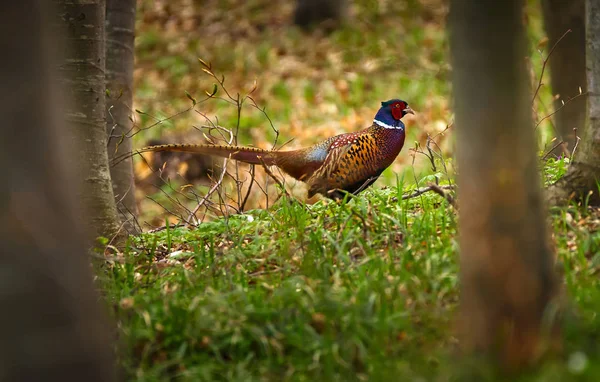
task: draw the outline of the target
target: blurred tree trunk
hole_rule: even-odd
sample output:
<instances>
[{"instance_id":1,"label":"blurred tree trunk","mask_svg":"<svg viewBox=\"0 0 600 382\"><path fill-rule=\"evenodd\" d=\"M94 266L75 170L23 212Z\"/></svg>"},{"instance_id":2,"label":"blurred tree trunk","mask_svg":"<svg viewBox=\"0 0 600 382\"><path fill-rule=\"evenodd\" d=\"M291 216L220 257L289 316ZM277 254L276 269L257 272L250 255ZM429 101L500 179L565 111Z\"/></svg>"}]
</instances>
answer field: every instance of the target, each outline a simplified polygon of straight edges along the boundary
<instances>
[{"instance_id":1,"label":"blurred tree trunk","mask_svg":"<svg viewBox=\"0 0 600 382\"><path fill-rule=\"evenodd\" d=\"M64 64L60 66L63 85L69 101L65 112L68 129L66 136L72 159L77 166L78 197L87 219L87 234L94 238L101 236L111 238L118 230L119 224L108 164L105 110L105 5L105 0L55 0L61 19L61 27L66 34L67 42L64 57Z\"/></svg>"},{"instance_id":2,"label":"blurred tree trunk","mask_svg":"<svg viewBox=\"0 0 600 382\"><path fill-rule=\"evenodd\" d=\"M321 23L328 23L331 25L324 25L329 29L331 29L343 19L346 11L347 4L347 0L297 0L294 18L295 25L305 28Z\"/></svg>"},{"instance_id":3,"label":"blurred tree trunk","mask_svg":"<svg viewBox=\"0 0 600 382\"><path fill-rule=\"evenodd\" d=\"M115 378L110 333L93 287L89 263L79 226L76 222L65 162L73 160L70 146L58 138L57 108L55 86L50 79L54 65L48 54L57 50L46 24L51 10L44 0L5 1L0 12L0 42L5 56L0 62L0 80L4 89L0 96L0 171L4 178L0 185L0 281L0 377L1 381L109 381Z\"/></svg>"},{"instance_id":4,"label":"blurred tree trunk","mask_svg":"<svg viewBox=\"0 0 600 382\"><path fill-rule=\"evenodd\" d=\"M586 33L587 85L588 89L587 106L589 120L588 125L584 130L579 147L566 175L548 190L548 197L551 204L565 204L572 198L580 200L589 197L589 201L594 204L600 203L598 184L600 180L600 4L594 0L586 0Z\"/></svg>"},{"instance_id":5,"label":"blurred tree trunk","mask_svg":"<svg viewBox=\"0 0 600 382\"><path fill-rule=\"evenodd\" d=\"M542 341L542 317L556 290L552 253L548 243L531 116L531 97L525 58L527 54L522 14L523 2L518 0L494 1L475 1L451 0L449 20L457 133L460 200L461 292L461 325L463 343L468 351L480 351L496 357L506 366L518 367L536 360Z\"/></svg>"},{"instance_id":6,"label":"blurred tree trunk","mask_svg":"<svg viewBox=\"0 0 600 382\"><path fill-rule=\"evenodd\" d=\"M131 152L131 138L126 137L131 133L132 123L131 116L133 93L134 45L136 0L107 0L106 9L106 65L107 111L106 126L108 138L108 149L109 161L118 155ZM132 158L128 158L116 165L110 168L113 189L121 219L125 224L125 228L132 233L138 231L135 221L137 210L132 162Z\"/></svg>"},{"instance_id":7,"label":"blurred tree trunk","mask_svg":"<svg viewBox=\"0 0 600 382\"><path fill-rule=\"evenodd\" d=\"M561 96L554 103L555 110L561 108L562 101L566 101L570 98L579 94L579 87L586 92L585 62L585 7L584 0L542 0L542 7L546 32L549 38L549 47L554 46L567 30L571 30L556 47L549 59L551 78L552 92ZM575 128L580 136L585 128L586 106L585 98L581 97L571 102L556 113L554 117L557 129L558 138L564 140L568 145L569 152L573 150L576 141Z\"/></svg>"}]
</instances>

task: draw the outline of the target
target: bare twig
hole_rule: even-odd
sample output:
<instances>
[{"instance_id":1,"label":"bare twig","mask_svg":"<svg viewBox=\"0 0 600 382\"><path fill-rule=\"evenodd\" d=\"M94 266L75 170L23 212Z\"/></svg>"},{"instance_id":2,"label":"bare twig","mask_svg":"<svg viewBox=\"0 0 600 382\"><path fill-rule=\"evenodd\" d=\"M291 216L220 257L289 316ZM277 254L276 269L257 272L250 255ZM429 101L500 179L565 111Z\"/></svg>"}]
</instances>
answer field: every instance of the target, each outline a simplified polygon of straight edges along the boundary
<instances>
[{"instance_id":1,"label":"bare twig","mask_svg":"<svg viewBox=\"0 0 600 382\"><path fill-rule=\"evenodd\" d=\"M251 105L262 113L269 122L271 128L275 133L276 135L273 144L273 148L274 150L277 145L277 141L280 133L278 129L276 129L271 119L266 112L266 108L264 107L259 107L254 99L251 95L251 93L256 89L254 89L245 97L251 101Z\"/></svg>"},{"instance_id":2,"label":"bare twig","mask_svg":"<svg viewBox=\"0 0 600 382\"><path fill-rule=\"evenodd\" d=\"M187 223L188 223L185 218L181 215L179 215L170 210L165 206L164 206L156 200L149 196L147 196L147 198L159 206L169 214L177 218L182 221L184 221Z\"/></svg>"},{"instance_id":3,"label":"bare twig","mask_svg":"<svg viewBox=\"0 0 600 382\"><path fill-rule=\"evenodd\" d=\"M250 192L251 194L252 187L255 182L255 165L251 165L249 173L251 174L250 184L247 191L242 203L240 207L240 211L244 212L245 206L249 198Z\"/></svg>"},{"instance_id":4,"label":"bare twig","mask_svg":"<svg viewBox=\"0 0 600 382\"><path fill-rule=\"evenodd\" d=\"M551 117L556 114L556 113L562 109L572 101L580 97L588 94L588 92L582 92L570 98L565 102L558 108L548 115L539 120L536 124L534 128L534 130L545 120Z\"/></svg>"},{"instance_id":5,"label":"bare twig","mask_svg":"<svg viewBox=\"0 0 600 382\"><path fill-rule=\"evenodd\" d=\"M542 161L546 160L551 153L557 148L564 143L565 143L564 140L561 140L556 144L542 157Z\"/></svg>"},{"instance_id":6,"label":"bare twig","mask_svg":"<svg viewBox=\"0 0 600 382\"><path fill-rule=\"evenodd\" d=\"M437 189L446 190L453 190L455 186L448 185L438 186L434 184L433 184L428 185L428 186L420 188L409 194L407 194L403 195L401 199L404 200L414 198L431 191L434 191L434 187L437 191ZM397 201L397 198L392 198L392 201Z\"/></svg>"},{"instance_id":7,"label":"bare twig","mask_svg":"<svg viewBox=\"0 0 600 382\"><path fill-rule=\"evenodd\" d=\"M268 167L262 158L258 157L261 163L266 174L272 179L276 182L276 184L280 186L282 190L289 199L290 196L281 180L276 177Z\"/></svg>"},{"instance_id":8,"label":"bare twig","mask_svg":"<svg viewBox=\"0 0 600 382\"><path fill-rule=\"evenodd\" d=\"M258 181L255 182L257 186L265 196L266 204L266 209L268 209L269 197L268 192L266 186L268 186L268 182L269 178L267 177L266 179L265 177L266 185L264 188Z\"/></svg>"},{"instance_id":9,"label":"bare twig","mask_svg":"<svg viewBox=\"0 0 600 382\"><path fill-rule=\"evenodd\" d=\"M213 184L213 185L202 199L191 212L186 222L195 219L196 221L196 225L200 224L199 223L196 217L197 211L205 204L207 200L221 185L226 172L227 172L227 166L228 160L226 157L223 161L223 169L221 173L217 182Z\"/></svg>"},{"instance_id":10,"label":"bare twig","mask_svg":"<svg viewBox=\"0 0 600 382\"><path fill-rule=\"evenodd\" d=\"M414 164L417 153L426 157L430 163L432 172L437 175L438 171L438 167L436 163L436 157L441 162L443 169L443 173L452 186L452 178L448 174L448 170L441 148L434 139L441 135L454 125L449 123L443 131L433 136L427 135L427 141L425 146L426 152L422 148L418 142L415 147L409 150L414 152L413 157L412 166L414 171ZM417 187L420 185L416 177L416 173L413 173ZM435 175L435 183L439 184L440 179Z\"/></svg>"},{"instance_id":11,"label":"bare twig","mask_svg":"<svg viewBox=\"0 0 600 382\"><path fill-rule=\"evenodd\" d=\"M171 120L192 110L196 107L194 105L172 115L168 117L164 118L158 118L150 114L136 109L135 111L139 114L146 115L157 121L149 126L139 128L136 132L129 134L128 133L134 130L136 126L132 126L132 127L125 135L126 138L130 138L136 135L142 131L150 129L159 125L167 121Z\"/></svg>"},{"instance_id":12,"label":"bare twig","mask_svg":"<svg viewBox=\"0 0 600 382\"><path fill-rule=\"evenodd\" d=\"M171 229L176 228L183 227L186 225L182 223L177 223L179 224L168 225L170 226L165 225L155 228L152 229L147 232L152 233L154 233L162 231L168 229L166 228Z\"/></svg>"},{"instance_id":13,"label":"bare twig","mask_svg":"<svg viewBox=\"0 0 600 382\"><path fill-rule=\"evenodd\" d=\"M401 197L401 200L405 200L415 198L420 196L428 192L434 192L446 199L454 208L456 205L454 198L451 194L446 192L446 190L454 190L456 186L450 185L442 185L442 186L432 183L431 182L428 186L420 188L409 194L406 194ZM399 198L394 197L390 200L393 202L397 202Z\"/></svg>"},{"instance_id":14,"label":"bare twig","mask_svg":"<svg viewBox=\"0 0 600 382\"><path fill-rule=\"evenodd\" d=\"M264 107L260 107L252 96L258 86L256 81L251 89L244 93L235 92L225 87L225 77L214 72L211 64L199 59L203 67L203 71L216 81L212 92L207 90L205 99L197 101L190 95L186 94L193 104L189 107L166 118L158 118L150 114L136 109L130 119L134 122L130 131L120 138L129 137L179 116L192 110L204 118L200 126L192 126L202 133L207 142L214 144L237 144L238 134L241 128L241 118L243 111L244 103L260 111L268 121L275 135L274 148L278 144L279 132L273 124ZM278 192L278 198L284 195L291 196L285 186L285 178L278 178L268 166L263 162L263 167L268 176L264 177L266 183L263 188L257 179L254 164L250 169L250 179L242 175L237 160L234 167L227 161L231 158L225 158L223 162L223 167L216 178L211 177L211 186L202 197L192 189L174 190L176 194L158 188L167 197L170 210L161 205L157 200L149 199L160 205L168 214L179 217L182 223L191 226L199 224L207 214L213 214L226 216L231 213L242 213L249 203L250 196L255 184L265 193L268 208L270 190L267 188L271 179L282 188L282 192ZM223 101L237 108L237 120L231 129L220 126L218 117L209 116L196 108L197 105L211 99ZM138 114L155 119L149 126L140 128L134 121ZM126 158L142 154L139 150L113 158L113 165ZM173 187L159 174L159 178L173 189ZM247 180L251 182L246 190L242 190ZM229 177L236 183L231 189ZM147 159L141 156L151 169L157 166L150 166ZM187 200L180 198L178 194L183 195ZM176 216L180 211L183 216ZM217 89L221 92L217 96Z\"/></svg>"},{"instance_id":15,"label":"bare twig","mask_svg":"<svg viewBox=\"0 0 600 382\"><path fill-rule=\"evenodd\" d=\"M160 187L156 185L154 186L170 201L176 206L186 211L186 212L190 212L190 210L178 199L177 198L170 195L164 190ZM182 194L174 188L171 184L170 181L165 181L161 176L161 179L169 188L171 190L177 194ZM181 217L183 218L183 214Z\"/></svg>"},{"instance_id":16,"label":"bare twig","mask_svg":"<svg viewBox=\"0 0 600 382\"><path fill-rule=\"evenodd\" d=\"M122 199L117 201L116 205L118 211L121 216L127 217L124 223L129 223L135 232L130 232L130 229L127 230L129 235L134 235L142 232L142 228L137 217L135 213L128 208L123 202L122 204Z\"/></svg>"},{"instance_id":17,"label":"bare twig","mask_svg":"<svg viewBox=\"0 0 600 382\"><path fill-rule=\"evenodd\" d=\"M553 119L546 119L546 120L549 124L551 128L554 132L555 136L560 136L560 134L555 124L552 120ZM538 108L540 105L544 112L548 112L549 108L544 101L542 98L538 99ZM567 147L566 143L561 146L562 151L565 155L570 156L570 152ZM537 114L534 109L534 113L536 117L536 122L537 120ZM550 141L554 143L554 140Z\"/></svg>"},{"instance_id":18,"label":"bare twig","mask_svg":"<svg viewBox=\"0 0 600 382\"><path fill-rule=\"evenodd\" d=\"M363 183L357 190L350 194L351 195L355 195L359 193L371 185L377 178L378 177L371 177L364 181Z\"/></svg>"},{"instance_id":19,"label":"bare twig","mask_svg":"<svg viewBox=\"0 0 600 382\"><path fill-rule=\"evenodd\" d=\"M541 87L542 87L542 83L545 70L546 67L549 59L555 49L562 40L567 34L571 32L571 29L568 29L556 42L552 47L549 52L545 59L543 61L542 70L540 75L538 84L534 93L532 100L532 105L533 105Z\"/></svg>"},{"instance_id":20,"label":"bare twig","mask_svg":"<svg viewBox=\"0 0 600 382\"><path fill-rule=\"evenodd\" d=\"M441 196L448 201L449 204L456 208L456 205L454 197L449 193L445 192L445 188L442 188L445 186L440 186L436 184L430 184L429 186L433 192L434 192Z\"/></svg>"},{"instance_id":21,"label":"bare twig","mask_svg":"<svg viewBox=\"0 0 600 382\"><path fill-rule=\"evenodd\" d=\"M576 142L574 146L573 150L571 154L571 161L573 161L575 154L576 150L578 147L579 143L581 139L580 138L577 134L577 130L576 128L572 129L574 130L576 138Z\"/></svg>"},{"instance_id":22,"label":"bare twig","mask_svg":"<svg viewBox=\"0 0 600 382\"><path fill-rule=\"evenodd\" d=\"M446 161L443 156L441 148L436 141L433 138L428 141L428 146L431 144L435 145L437 149L437 151L433 150L432 154L437 156L439 159L442 165L444 172L449 183L451 186L453 183L453 179L448 174L448 169L446 165ZM439 182L435 182L438 183L439 185Z\"/></svg>"}]
</instances>

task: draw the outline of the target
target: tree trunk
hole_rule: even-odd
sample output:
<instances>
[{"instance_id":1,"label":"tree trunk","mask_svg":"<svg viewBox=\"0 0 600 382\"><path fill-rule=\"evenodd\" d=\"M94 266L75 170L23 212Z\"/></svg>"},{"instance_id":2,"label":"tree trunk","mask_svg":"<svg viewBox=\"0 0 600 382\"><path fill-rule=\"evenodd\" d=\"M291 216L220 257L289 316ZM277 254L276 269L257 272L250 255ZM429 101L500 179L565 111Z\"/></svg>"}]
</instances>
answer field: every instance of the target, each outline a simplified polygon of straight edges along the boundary
<instances>
[{"instance_id":1,"label":"tree trunk","mask_svg":"<svg viewBox=\"0 0 600 382\"><path fill-rule=\"evenodd\" d=\"M549 38L549 47L554 46L567 30L572 29L556 47L549 59L551 82L553 94L559 94L560 98L553 103L556 110L562 107L562 101L566 101L570 98L579 94L579 88L586 92L585 62L585 9L584 0L542 0L542 6L546 31ZM585 126L586 108L585 98L581 97L571 102L556 113L554 117L557 129L558 138L564 140L568 145L568 150L572 151L576 141L576 135L573 129L576 128L578 136L582 134Z\"/></svg>"},{"instance_id":2,"label":"tree trunk","mask_svg":"<svg viewBox=\"0 0 600 382\"><path fill-rule=\"evenodd\" d=\"M115 379L110 332L107 327L104 313L98 306L98 297L93 288L89 262L79 226L76 222L64 159L73 157L71 152L59 157L60 145L71 151L57 136L58 127L55 85L49 78L55 65L47 54L56 52L56 46L47 27L48 15L53 13L45 0L5 1L0 12L0 43L4 56L0 63L0 80L4 90L0 95L0 171L3 177L0 188L0 306L0 381L109 381Z\"/></svg>"},{"instance_id":3,"label":"tree trunk","mask_svg":"<svg viewBox=\"0 0 600 382\"><path fill-rule=\"evenodd\" d=\"M571 199L581 200L589 198L589 202L593 204L600 204L598 185L600 178L600 4L594 0L586 0L586 67L588 94L587 98L589 123L584 132L578 149L566 175L548 190L548 199L551 204L565 204Z\"/></svg>"},{"instance_id":4,"label":"tree trunk","mask_svg":"<svg viewBox=\"0 0 600 382\"><path fill-rule=\"evenodd\" d=\"M105 35L105 0L88 0L84 1L56 0L61 17L62 28L66 34L67 42L64 57L64 64L60 66L63 84L68 100L66 115L68 130L66 135L72 160L76 163L78 198L87 220L86 233L93 238L100 236L111 238L118 230L119 224L108 164L105 110Z\"/></svg>"},{"instance_id":5,"label":"tree trunk","mask_svg":"<svg viewBox=\"0 0 600 382\"><path fill-rule=\"evenodd\" d=\"M530 109L530 91L526 65L526 47L522 14L523 2L518 0L494 1L474 1L452 0L449 19L457 134L457 152L459 165L461 273L461 315L460 322L463 343L467 351L480 351L493 356L506 366L517 367L534 361L542 343L542 316L556 289L552 254L548 243Z\"/></svg>"},{"instance_id":6,"label":"tree trunk","mask_svg":"<svg viewBox=\"0 0 600 382\"><path fill-rule=\"evenodd\" d=\"M320 23L324 23L325 28L329 30L333 29L345 16L347 4L347 0L297 0L294 16L294 20L295 24L301 27L306 28Z\"/></svg>"},{"instance_id":7,"label":"tree trunk","mask_svg":"<svg viewBox=\"0 0 600 382\"><path fill-rule=\"evenodd\" d=\"M106 57L107 119L106 124L108 139L108 149L109 161L119 155L131 152L131 138L126 137L131 134L132 123L131 119L134 59L134 45L136 0L107 0L106 9ZM135 223L137 210L132 162L132 158L128 158L110 168L113 189L121 219L124 223L127 230L132 233L139 232Z\"/></svg>"}]
</instances>

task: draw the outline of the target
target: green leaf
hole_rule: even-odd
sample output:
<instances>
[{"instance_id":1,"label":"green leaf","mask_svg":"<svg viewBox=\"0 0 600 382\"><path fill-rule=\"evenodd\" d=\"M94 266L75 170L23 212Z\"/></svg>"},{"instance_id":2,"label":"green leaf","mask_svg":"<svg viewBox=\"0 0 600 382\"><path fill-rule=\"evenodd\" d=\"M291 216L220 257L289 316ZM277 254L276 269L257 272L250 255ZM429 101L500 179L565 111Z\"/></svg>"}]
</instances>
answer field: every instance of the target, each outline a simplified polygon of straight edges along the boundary
<instances>
[{"instance_id":1,"label":"green leaf","mask_svg":"<svg viewBox=\"0 0 600 382\"><path fill-rule=\"evenodd\" d=\"M218 89L217 84L213 84L213 88L211 93L210 94L207 90L205 93L206 93L208 97L212 97L216 94Z\"/></svg>"},{"instance_id":2,"label":"green leaf","mask_svg":"<svg viewBox=\"0 0 600 382\"><path fill-rule=\"evenodd\" d=\"M197 102L186 90L185 93L188 99L189 98L192 102L194 107L197 103Z\"/></svg>"}]
</instances>

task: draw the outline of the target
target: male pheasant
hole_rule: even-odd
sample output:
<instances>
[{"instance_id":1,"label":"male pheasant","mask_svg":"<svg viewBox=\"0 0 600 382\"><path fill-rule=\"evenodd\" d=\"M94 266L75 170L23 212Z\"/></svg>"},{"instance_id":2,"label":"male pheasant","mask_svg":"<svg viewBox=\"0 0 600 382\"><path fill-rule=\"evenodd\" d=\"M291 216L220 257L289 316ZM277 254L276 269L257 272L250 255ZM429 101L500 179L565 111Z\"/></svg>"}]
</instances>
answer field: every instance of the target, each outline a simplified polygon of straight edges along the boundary
<instances>
[{"instance_id":1,"label":"male pheasant","mask_svg":"<svg viewBox=\"0 0 600 382\"><path fill-rule=\"evenodd\" d=\"M373 183L386 168L390 166L402 149L405 139L405 126L401 119L407 114L415 114L406 102L398 99L381 102L381 107L375 116L372 126L357 132L338 135L307 148L288 151L273 151L247 147L200 144L169 144L144 147L139 152L171 151L196 153L224 157L251 164L261 164L278 167L294 178L308 184L308 198L318 193L333 199L343 198L346 193L357 194Z\"/></svg>"}]
</instances>

